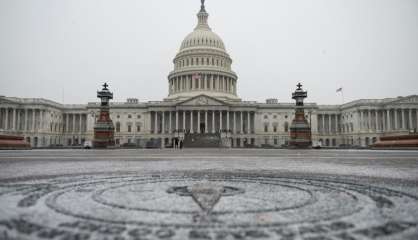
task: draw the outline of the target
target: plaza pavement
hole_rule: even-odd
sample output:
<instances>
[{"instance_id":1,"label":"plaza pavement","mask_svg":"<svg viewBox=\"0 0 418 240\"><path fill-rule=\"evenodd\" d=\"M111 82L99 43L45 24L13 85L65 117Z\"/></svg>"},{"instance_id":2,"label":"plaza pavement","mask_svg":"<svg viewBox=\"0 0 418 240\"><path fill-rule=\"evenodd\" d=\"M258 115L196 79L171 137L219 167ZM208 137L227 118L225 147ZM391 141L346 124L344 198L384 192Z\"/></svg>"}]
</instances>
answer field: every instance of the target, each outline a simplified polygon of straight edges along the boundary
<instances>
[{"instance_id":1,"label":"plaza pavement","mask_svg":"<svg viewBox=\"0 0 418 240\"><path fill-rule=\"evenodd\" d=\"M330 150L286 150L232 149L136 150L56 150L0 151L0 239L418 239L418 151Z\"/></svg>"}]
</instances>

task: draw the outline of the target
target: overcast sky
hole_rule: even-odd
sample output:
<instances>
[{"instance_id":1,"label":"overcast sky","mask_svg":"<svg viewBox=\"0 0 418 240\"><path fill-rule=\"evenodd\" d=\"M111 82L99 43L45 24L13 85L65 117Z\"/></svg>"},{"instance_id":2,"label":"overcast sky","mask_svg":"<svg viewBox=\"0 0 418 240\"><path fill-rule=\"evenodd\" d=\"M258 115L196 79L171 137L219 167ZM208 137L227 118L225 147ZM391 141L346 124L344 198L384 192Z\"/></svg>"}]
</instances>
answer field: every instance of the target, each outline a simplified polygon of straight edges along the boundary
<instances>
[{"instance_id":1,"label":"overcast sky","mask_svg":"<svg viewBox=\"0 0 418 240\"><path fill-rule=\"evenodd\" d=\"M382 98L418 94L418 0L238 0L206 0L206 8L210 15L209 24L214 31L221 36L233 61L233 69L239 75L238 94L244 100L255 100L264 102L266 98L277 98L282 102L291 102L290 96L299 80L309 92L309 101L324 104L341 104L341 97L336 92L336 88L343 87L346 101L368 98ZM143 101L161 100L168 95L167 75L173 68L172 61L184 37L193 30L197 22L196 15L200 7L200 0L0 0L0 95L43 98L66 103L85 103L96 100L96 91L103 82L108 81L117 101L124 101L131 96Z\"/></svg>"}]
</instances>

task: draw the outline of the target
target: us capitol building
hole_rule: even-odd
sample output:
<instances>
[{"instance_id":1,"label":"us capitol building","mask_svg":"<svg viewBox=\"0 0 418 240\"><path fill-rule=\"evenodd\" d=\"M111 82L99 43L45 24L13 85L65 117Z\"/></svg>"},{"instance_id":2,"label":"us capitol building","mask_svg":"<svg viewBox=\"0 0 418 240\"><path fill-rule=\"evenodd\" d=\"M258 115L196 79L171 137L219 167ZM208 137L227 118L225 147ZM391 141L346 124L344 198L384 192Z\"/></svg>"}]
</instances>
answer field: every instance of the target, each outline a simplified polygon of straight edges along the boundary
<instances>
[{"instance_id":1,"label":"us capitol building","mask_svg":"<svg viewBox=\"0 0 418 240\"><path fill-rule=\"evenodd\" d=\"M187 135L217 136L226 147L270 146L277 147L287 144L289 137L289 126L294 116L295 103L283 103L279 103L277 99L269 99L264 103L242 101L237 93L238 77L231 67L232 61L221 38L211 30L208 24L208 14L202 2L196 28L182 41L180 50L174 59L174 70L168 74L169 93L167 98L158 102L140 102L136 99L129 99L123 103L112 103L110 111L115 127L115 138L117 146L129 143L143 148L150 142L159 142L162 147L171 144L174 138L183 138ZM336 147L341 145L356 146L367 146L375 142L380 136L405 134L418 128L418 95L394 98L358 100L341 105L318 105L314 103L307 103L305 113L312 130L312 140L325 146ZM99 111L99 103L89 103L85 105L66 105L44 99L30 99L0 96L0 134L22 135L33 147L45 147L57 145L69 146L80 145L85 141L91 141L93 137L93 130Z\"/></svg>"}]
</instances>

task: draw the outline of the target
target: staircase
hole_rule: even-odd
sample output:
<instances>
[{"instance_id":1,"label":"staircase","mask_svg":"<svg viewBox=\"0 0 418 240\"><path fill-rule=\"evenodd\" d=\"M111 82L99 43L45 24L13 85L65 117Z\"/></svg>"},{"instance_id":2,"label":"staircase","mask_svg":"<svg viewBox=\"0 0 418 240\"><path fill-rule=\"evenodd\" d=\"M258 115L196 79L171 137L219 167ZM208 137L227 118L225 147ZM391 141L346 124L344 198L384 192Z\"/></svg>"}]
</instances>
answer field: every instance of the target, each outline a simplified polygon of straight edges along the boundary
<instances>
[{"instance_id":1,"label":"staircase","mask_svg":"<svg viewBox=\"0 0 418 240\"><path fill-rule=\"evenodd\" d=\"M184 147L187 148L218 148L222 147L222 144L221 137L220 133L211 134L211 133L204 134L194 133L189 133L185 135L184 143Z\"/></svg>"}]
</instances>

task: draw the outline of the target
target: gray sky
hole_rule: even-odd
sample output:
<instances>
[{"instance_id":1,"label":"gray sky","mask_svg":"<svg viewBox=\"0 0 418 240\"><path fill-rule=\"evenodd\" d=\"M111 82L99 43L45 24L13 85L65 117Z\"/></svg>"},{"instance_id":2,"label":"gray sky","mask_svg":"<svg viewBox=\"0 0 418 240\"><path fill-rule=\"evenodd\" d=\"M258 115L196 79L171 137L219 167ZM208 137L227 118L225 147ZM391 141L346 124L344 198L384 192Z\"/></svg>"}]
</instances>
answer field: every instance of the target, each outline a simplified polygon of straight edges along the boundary
<instances>
[{"instance_id":1,"label":"gray sky","mask_svg":"<svg viewBox=\"0 0 418 240\"><path fill-rule=\"evenodd\" d=\"M207 0L206 7L210 15L209 22L212 29L222 37L233 60L233 68L239 76L238 93L243 100L263 101L273 96L283 102L291 102L290 95L298 81L302 81L309 93L308 101L323 104L340 104L342 98L334 91L342 85L346 101L367 98L381 98L418 94L418 0L260 0L254 1L232 0ZM161 100L168 95L167 75L173 68L172 60L177 52L183 39L196 25L196 17L200 4L198 0L0 0L0 95L23 97L41 97L61 102L64 88L65 103L85 103L96 100L96 91L105 80L109 83L117 101L124 101L129 97L137 97L140 101Z\"/></svg>"}]
</instances>

